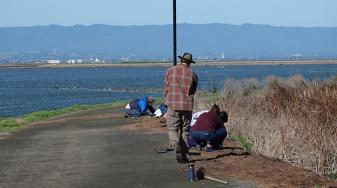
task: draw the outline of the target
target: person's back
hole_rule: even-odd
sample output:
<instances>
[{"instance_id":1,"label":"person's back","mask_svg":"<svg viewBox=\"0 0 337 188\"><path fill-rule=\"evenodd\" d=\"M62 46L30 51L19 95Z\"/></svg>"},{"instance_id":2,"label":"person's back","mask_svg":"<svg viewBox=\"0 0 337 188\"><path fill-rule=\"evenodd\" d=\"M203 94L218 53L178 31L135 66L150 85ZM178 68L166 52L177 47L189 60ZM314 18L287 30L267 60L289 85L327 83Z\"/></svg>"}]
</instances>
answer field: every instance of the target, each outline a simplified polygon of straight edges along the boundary
<instances>
[{"instance_id":1,"label":"person's back","mask_svg":"<svg viewBox=\"0 0 337 188\"><path fill-rule=\"evenodd\" d=\"M130 109L134 110L138 110L141 111L139 103L140 101L140 99L136 99L131 102L129 104Z\"/></svg>"},{"instance_id":2,"label":"person's back","mask_svg":"<svg viewBox=\"0 0 337 188\"><path fill-rule=\"evenodd\" d=\"M173 110L178 110L191 111L193 108L193 100L194 102L193 96L196 91L197 86L197 82L194 80L197 80L196 75L188 65L184 64L179 64L179 65L171 67L167 70L166 76L165 91L165 97L166 95L165 101L169 108Z\"/></svg>"},{"instance_id":3,"label":"person's back","mask_svg":"<svg viewBox=\"0 0 337 188\"><path fill-rule=\"evenodd\" d=\"M140 112L144 114L144 112L145 114L147 110L149 105L148 104L148 97L146 96L142 98L141 98L138 103L139 109L140 107Z\"/></svg>"},{"instance_id":4,"label":"person's back","mask_svg":"<svg viewBox=\"0 0 337 188\"><path fill-rule=\"evenodd\" d=\"M194 125L199 117L200 117L201 114L208 112L208 110L203 110L198 112L197 112L192 115L192 117L190 125L191 127L194 126Z\"/></svg>"},{"instance_id":5,"label":"person's back","mask_svg":"<svg viewBox=\"0 0 337 188\"><path fill-rule=\"evenodd\" d=\"M208 145L205 148L206 151L213 151L221 146L222 142L226 138L227 134L226 128L224 127L224 123L228 121L228 116L226 112L224 111L220 112L220 109L218 105L214 104L212 107L212 109L208 112L201 114L194 125L191 130L191 143L195 143L198 150L202 150L201 149L204 145Z\"/></svg>"},{"instance_id":6,"label":"person's back","mask_svg":"<svg viewBox=\"0 0 337 188\"><path fill-rule=\"evenodd\" d=\"M201 114L192 128L193 131L201 131L214 132L219 129L222 128L223 128L223 123L221 119L220 120L220 115L218 112L212 111L211 111Z\"/></svg>"}]
</instances>

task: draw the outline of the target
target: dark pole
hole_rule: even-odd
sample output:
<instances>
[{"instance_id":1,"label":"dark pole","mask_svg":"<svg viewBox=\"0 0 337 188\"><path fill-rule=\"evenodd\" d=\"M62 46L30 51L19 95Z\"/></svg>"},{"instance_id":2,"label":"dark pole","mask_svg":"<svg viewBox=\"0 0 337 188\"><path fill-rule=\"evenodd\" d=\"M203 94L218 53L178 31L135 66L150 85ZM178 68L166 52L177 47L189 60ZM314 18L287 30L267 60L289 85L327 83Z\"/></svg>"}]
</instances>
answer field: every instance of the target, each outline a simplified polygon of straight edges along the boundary
<instances>
[{"instance_id":1,"label":"dark pole","mask_svg":"<svg viewBox=\"0 0 337 188\"><path fill-rule=\"evenodd\" d=\"M177 43L176 28L176 0L173 0L173 66L176 66L177 62Z\"/></svg>"}]
</instances>

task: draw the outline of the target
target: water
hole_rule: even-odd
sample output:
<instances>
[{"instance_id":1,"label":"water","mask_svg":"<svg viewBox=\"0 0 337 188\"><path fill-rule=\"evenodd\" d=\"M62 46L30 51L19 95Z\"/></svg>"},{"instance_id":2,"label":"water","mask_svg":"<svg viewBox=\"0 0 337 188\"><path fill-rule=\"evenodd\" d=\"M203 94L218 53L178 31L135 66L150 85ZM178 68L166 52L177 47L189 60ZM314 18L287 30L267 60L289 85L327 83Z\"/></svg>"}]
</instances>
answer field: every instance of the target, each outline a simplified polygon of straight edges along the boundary
<instances>
[{"instance_id":1,"label":"water","mask_svg":"<svg viewBox=\"0 0 337 188\"><path fill-rule=\"evenodd\" d=\"M78 104L95 104L112 102L120 100L129 100L146 95L162 96L163 79L167 68L163 67L124 67L122 68L90 68L28 69L0 69L0 117L18 116L36 111L54 109L66 107ZM207 89L212 87L210 83L215 82L218 88L222 87L223 80L231 78L241 79L240 78L254 77L259 79L263 79L267 76L272 75L285 78L295 74L300 74L309 79L326 79L337 74L337 65L261 65L253 66L231 66L217 67L211 66L193 67L199 78L199 89Z\"/></svg>"}]
</instances>

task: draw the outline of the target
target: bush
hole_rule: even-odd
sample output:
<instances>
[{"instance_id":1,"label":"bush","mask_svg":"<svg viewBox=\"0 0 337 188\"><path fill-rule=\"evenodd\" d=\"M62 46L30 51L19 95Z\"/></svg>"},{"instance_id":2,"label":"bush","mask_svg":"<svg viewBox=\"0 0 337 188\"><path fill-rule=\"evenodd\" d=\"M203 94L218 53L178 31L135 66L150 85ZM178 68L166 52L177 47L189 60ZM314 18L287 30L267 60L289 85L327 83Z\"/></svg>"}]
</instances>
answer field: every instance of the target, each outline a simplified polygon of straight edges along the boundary
<instances>
[{"instance_id":1,"label":"bush","mask_svg":"<svg viewBox=\"0 0 337 188\"><path fill-rule=\"evenodd\" d=\"M268 157L277 158L292 164L298 166L313 170L321 174L333 174L337 172L337 82L335 78L323 81L316 80L310 81L306 80L301 76L297 75L286 79L282 79L269 76L266 80L260 81L253 79L233 80L225 80L223 92L211 101L197 94L196 107L208 106L214 103L220 104L221 109L228 111L229 117L227 128L232 135L240 135L244 138L248 138L253 151Z\"/></svg>"},{"instance_id":2,"label":"bush","mask_svg":"<svg viewBox=\"0 0 337 188\"><path fill-rule=\"evenodd\" d=\"M253 144L252 143L249 139L243 136L239 135L233 135L228 139L239 142L242 148L247 151L250 152L252 151Z\"/></svg>"}]
</instances>

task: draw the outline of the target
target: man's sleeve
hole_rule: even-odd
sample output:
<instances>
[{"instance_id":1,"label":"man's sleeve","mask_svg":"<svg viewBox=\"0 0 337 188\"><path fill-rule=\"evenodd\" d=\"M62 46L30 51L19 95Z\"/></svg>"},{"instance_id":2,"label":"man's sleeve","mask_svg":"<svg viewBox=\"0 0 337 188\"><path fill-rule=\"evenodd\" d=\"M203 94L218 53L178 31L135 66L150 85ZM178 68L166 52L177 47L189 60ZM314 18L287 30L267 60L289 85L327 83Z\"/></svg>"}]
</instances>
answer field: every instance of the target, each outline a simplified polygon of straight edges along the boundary
<instances>
[{"instance_id":1,"label":"man's sleeve","mask_svg":"<svg viewBox=\"0 0 337 188\"><path fill-rule=\"evenodd\" d=\"M169 88L168 77L168 71L166 71L164 83L164 97L166 97L168 93Z\"/></svg>"},{"instance_id":2,"label":"man's sleeve","mask_svg":"<svg viewBox=\"0 0 337 188\"><path fill-rule=\"evenodd\" d=\"M154 110L153 106L149 105L149 107L148 107L150 112L153 114L155 112L155 108Z\"/></svg>"},{"instance_id":3,"label":"man's sleeve","mask_svg":"<svg viewBox=\"0 0 337 188\"><path fill-rule=\"evenodd\" d=\"M190 95L194 95L196 93L198 84L198 78L197 74L193 72L193 80L190 92Z\"/></svg>"}]
</instances>

